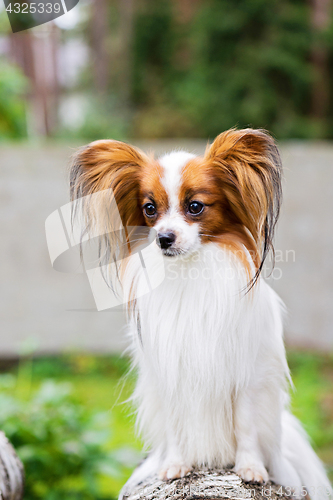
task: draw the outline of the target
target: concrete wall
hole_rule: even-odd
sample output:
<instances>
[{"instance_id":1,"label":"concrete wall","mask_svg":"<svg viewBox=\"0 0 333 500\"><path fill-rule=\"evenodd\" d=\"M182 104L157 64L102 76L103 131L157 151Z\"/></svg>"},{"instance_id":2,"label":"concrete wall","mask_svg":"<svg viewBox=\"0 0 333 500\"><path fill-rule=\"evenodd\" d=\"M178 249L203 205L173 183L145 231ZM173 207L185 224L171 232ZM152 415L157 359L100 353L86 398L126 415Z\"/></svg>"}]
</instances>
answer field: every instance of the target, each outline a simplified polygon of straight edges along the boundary
<instances>
[{"instance_id":1,"label":"concrete wall","mask_svg":"<svg viewBox=\"0 0 333 500\"><path fill-rule=\"evenodd\" d=\"M68 191L66 165L74 148L61 144L41 147L12 144L0 147L0 154L0 356L12 356L33 348L42 353L83 349L98 352L116 352L124 346L124 319L120 310L96 312L86 276L82 274L63 274L52 270L46 244L44 225L48 215L68 201ZM284 203L276 239L277 257L276 268L270 280L287 305L289 316L286 329L288 343L331 349L333 345L333 147L329 144L289 143L280 145L285 168ZM138 144L144 149L152 149L160 153L181 146L198 153L204 151L205 141L163 141Z\"/></svg>"}]
</instances>

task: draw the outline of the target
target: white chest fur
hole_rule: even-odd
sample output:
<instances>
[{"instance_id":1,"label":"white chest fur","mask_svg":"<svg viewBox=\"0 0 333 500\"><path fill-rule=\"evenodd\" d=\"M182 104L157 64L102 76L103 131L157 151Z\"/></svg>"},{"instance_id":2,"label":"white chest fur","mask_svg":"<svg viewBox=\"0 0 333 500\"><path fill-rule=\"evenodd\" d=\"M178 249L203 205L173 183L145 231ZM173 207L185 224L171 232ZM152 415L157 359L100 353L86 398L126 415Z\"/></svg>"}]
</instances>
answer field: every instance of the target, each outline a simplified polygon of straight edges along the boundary
<instances>
[{"instance_id":1,"label":"white chest fur","mask_svg":"<svg viewBox=\"0 0 333 500\"><path fill-rule=\"evenodd\" d=\"M139 425L150 445L156 447L169 439L168 431L169 427L184 455L190 457L191 461L229 463L234 459L233 403L238 391L249 383L260 345L260 336L252 333L263 329L263 316L258 314L260 307L260 287L266 284L259 284L254 292L245 293L248 277L244 268L232 253L211 244L189 258L165 258L165 278L161 285L137 300L134 318L140 317L140 339L137 332L137 325L132 324L133 357L139 371L139 379L135 395L139 409ZM124 288L129 290L131 283L135 282L136 290L140 288L140 280L144 278L139 269L128 266ZM165 429L165 436L161 435L161 429ZM151 257L155 258L153 247Z\"/></svg>"}]
</instances>

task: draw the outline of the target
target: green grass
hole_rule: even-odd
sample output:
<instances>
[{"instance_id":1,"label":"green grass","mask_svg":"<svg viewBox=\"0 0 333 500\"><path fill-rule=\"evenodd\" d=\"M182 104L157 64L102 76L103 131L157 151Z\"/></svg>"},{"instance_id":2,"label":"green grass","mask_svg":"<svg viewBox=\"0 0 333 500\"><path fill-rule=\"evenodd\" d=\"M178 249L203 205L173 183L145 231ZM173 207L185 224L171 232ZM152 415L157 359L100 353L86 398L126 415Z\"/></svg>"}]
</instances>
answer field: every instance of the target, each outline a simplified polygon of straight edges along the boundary
<instances>
[{"instance_id":1,"label":"green grass","mask_svg":"<svg viewBox=\"0 0 333 500\"><path fill-rule=\"evenodd\" d=\"M321 459L327 464L329 475L332 482L333 480L333 355L308 352L290 351L288 355L288 359L295 388L291 395L293 413L300 419L311 438L313 445Z\"/></svg>"},{"instance_id":2,"label":"green grass","mask_svg":"<svg viewBox=\"0 0 333 500\"><path fill-rule=\"evenodd\" d=\"M128 360L112 356L68 355L60 357L48 357L22 360L17 364L2 370L11 373L14 384L11 390L17 399L29 403L45 379L52 379L58 382L70 382L75 401L93 413L106 412L111 416L112 433L105 446L110 450L122 457L121 462L125 464L112 477L106 476L100 478L100 487L103 495L115 498L123 484L129 476L142 448L140 440L134 434L134 418L131 407L127 401L133 389L135 381L133 374L127 375L129 367ZM291 391L292 407L293 412L302 422L307 431L318 454L328 466L331 480L333 476L333 355L294 351L289 351L288 358L296 391Z\"/></svg>"}]
</instances>

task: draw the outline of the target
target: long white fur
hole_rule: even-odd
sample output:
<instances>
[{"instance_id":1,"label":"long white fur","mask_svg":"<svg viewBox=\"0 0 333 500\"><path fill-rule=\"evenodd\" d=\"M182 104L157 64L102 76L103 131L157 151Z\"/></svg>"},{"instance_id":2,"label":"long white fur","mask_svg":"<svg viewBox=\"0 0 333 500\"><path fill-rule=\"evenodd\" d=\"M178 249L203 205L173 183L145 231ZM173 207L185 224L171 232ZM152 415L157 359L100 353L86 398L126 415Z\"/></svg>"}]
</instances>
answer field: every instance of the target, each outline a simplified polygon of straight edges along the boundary
<instances>
[{"instance_id":1,"label":"long white fur","mask_svg":"<svg viewBox=\"0 0 333 500\"><path fill-rule=\"evenodd\" d=\"M232 252L213 243L200 244L198 229L182 230L185 223L174 203L180 180L180 163L187 160L178 156L178 166L168 168L169 157L163 162L167 172L164 180L173 207L157 229L172 229L183 239L179 247L189 250L183 255L164 258L166 276L162 284L143 297L139 290L146 286L146 277L137 259L129 260L122 283L125 296L137 295L135 310L129 315L132 360L138 371L138 380L133 398L138 410L138 428L149 451L149 456L135 472L123 489L123 493L153 473L165 470L167 478L179 474L196 465L219 466L234 465L236 470L251 479L251 473L270 479L301 491L302 486L306 487L314 500L328 499L330 485L322 465L309 444L306 436L299 423L288 411L288 384L289 374L283 341L283 304L273 290L261 278L249 294L244 292L249 278L241 262ZM160 266L160 247L151 244L149 260L152 265ZM140 320L140 336L138 332L138 316Z\"/></svg>"}]
</instances>

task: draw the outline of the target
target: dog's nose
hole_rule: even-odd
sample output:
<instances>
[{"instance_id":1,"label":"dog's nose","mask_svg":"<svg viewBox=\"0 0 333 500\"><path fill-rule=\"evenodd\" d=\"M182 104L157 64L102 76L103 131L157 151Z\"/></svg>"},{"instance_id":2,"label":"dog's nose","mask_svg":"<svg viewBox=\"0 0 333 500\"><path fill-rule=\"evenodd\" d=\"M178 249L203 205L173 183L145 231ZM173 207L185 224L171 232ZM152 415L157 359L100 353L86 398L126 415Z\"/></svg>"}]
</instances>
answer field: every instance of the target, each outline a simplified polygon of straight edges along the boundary
<instances>
[{"instance_id":1,"label":"dog's nose","mask_svg":"<svg viewBox=\"0 0 333 500\"><path fill-rule=\"evenodd\" d=\"M175 234L172 232L167 232L165 233L159 233L157 237L157 242L161 249L166 249L170 247L174 242L176 238Z\"/></svg>"}]
</instances>

